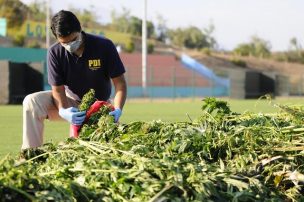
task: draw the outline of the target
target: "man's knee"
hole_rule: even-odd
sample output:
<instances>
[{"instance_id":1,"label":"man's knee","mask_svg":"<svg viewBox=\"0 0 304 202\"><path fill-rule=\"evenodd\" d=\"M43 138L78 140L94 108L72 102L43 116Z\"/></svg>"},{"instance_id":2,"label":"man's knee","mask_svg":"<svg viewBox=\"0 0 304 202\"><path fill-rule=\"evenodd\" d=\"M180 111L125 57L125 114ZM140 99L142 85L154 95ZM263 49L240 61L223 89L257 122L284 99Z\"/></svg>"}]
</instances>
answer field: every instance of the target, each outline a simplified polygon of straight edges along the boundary
<instances>
[{"instance_id":1,"label":"man's knee","mask_svg":"<svg viewBox=\"0 0 304 202\"><path fill-rule=\"evenodd\" d=\"M33 93L26 96L23 101L23 109L26 111L32 111L36 113L39 113L44 107L45 103L43 103L44 99L43 100L44 95L40 93Z\"/></svg>"},{"instance_id":2,"label":"man's knee","mask_svg":"<svg viewBox=\"0 0 304 202\"><path fill-rule=\"evenodd\" d=\"M24 99L22 105L23 103L23 108L26 109L31 109L33 108L33 104L35 99L35 96L32 94L27 95Z\"/></svg>"}]
</instances>

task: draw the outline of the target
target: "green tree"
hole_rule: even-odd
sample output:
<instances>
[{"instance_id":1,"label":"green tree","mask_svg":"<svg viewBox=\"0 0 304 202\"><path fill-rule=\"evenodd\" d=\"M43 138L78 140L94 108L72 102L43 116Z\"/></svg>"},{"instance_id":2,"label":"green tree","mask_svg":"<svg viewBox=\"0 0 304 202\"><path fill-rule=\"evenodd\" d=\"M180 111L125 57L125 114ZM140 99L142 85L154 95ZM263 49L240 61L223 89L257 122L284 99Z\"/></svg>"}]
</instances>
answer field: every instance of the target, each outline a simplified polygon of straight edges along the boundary
<instances>
[{"instance_id":1,"label":"green tree","mask_svg":"<svg viewBox=\"0 0 304 202\"><path fill-rule=\"evenodd\" d=\"M129 22L130 20L130 24L129 33L131 33L133 35L140 36L142 33L142 20L134 16L131 16Z\"/></svg>"},{"instance_id":2,"label":"green tree","mask_svg":"<svg viewBox=\"0 0 304 202\"><path fill-rule=\"evenodd\" d=\"M181 47L186 47L192 49L201 49L207 47L207 48L211 48L212 46L207 40L207 36L198 28L194 26L189 27L184 29L178 28L174 30L170 30L169 33L170 40L171 40L174 45Z\"/></svg>"},{"instance_id":3,"label":"green tree","mask_svg":"<svg viewBox=\"0 0 304 202\"><path fill-rule=\"evenodd\" d=\"M147 50L148 54L152 54L154 51L154 44L152 43L148 43L148 45Z\"/></svg>"},{"instance_id":4,"label":"green tree","mask_svg":"<svg viewBox=\"0 0 304 202\"><path fill-rule=\"evenodd\" d=\"M269 57L271 54L270 50L271 48L270 42L267 41L263 39L258 37L259 36L253 36L251 40L253 45L254 49L253 55L257 57L263 57L261 58Z\"/></svg>"},{"instance_id":5,"label":"green tree","mask_svg":"<svg viewBox=\"0 0 304 202\"><path fill-rule=\"evenodd\" d=\"M13 41L12 41L14 46L16 46L23 47L25 44L25 36L20 34L18 35L17 35L13 37Z\"/></svg>"},{"instance_id":6,"label":"green tree","mask_svg":"<svg viewBox=\"0 0 304 202\"><path fill-rule=\"evenodd\" d=\"M213 36L213 32L214 34L215 27L213 23L211 23L208 25L209 26L203 29L203 33L205 36L207 42L209 46L209 48L215 48L217 44L217 42L215 38Z\"/></svg>"},{"instance_id":7,"label":"green tree","mask_svg":"<svg viewBox=\"0 0 304 202\"><path fill-rule=\"evenodd\" d=\"M284 59L285 57L287 61L291 62L302 63L303 65L304 61L304 52L301 45L297 39L297 38L294 37L290 39L290 50L284 53Z\"/></svg>"},{"instance_id":8,"label":"green tree","mask_svg":"<svg viewBox=\"0 0 304 202\"><path fill-rule=\"evenodd\" d=\"M165 42L168 37L168 29L166 24L167 22L162 15L158 14L157 17L157 22L156 29L157 35L156 33L157 37L157 40L164 42Z\"/></svg>"},{"instance_id":9,"label":"green tree","mask_svg":"<svg viewBox=\"0 0 304 202\"><path fill-rule=\"evenodd\" d=\"M180 28L178 28L174 30L173 29L169 30L168 33L170 39L172 43L173 44L179 47L184 47L185 45L185 37L184 30Z\"/></svg>"},{"instance_id":10,"label":"green tree","mask_svg":"<svg viewBox=\"0 0 304 202\"><path fill-rule=\"evenodd\" d=\"M28 9L26 5L24 5L21 1L17 0L0 0L0 17L8 19L7 20L7 25L8 29L13 28L19 28L22 24L26 18L27 13Z\"/></svg>"},{"instance_id":11,"label":"green tree","mask_svg":"<svg viewBox=\"0 0 304 202\"><path fill-rule=\"evenodd\" d=\"M135 48L135 45L133 41L132 41L128 43L127 43L125 47L125 51L129 53L130 53L134 52Z\"/></svg>"},{"instance_id":12,"label":"green tree","mask_svg":"<svg viewBox=\"0 0 304 202\"><path fill-rule=\"evenodd\" d=\"M207 39L206 37L200 29L196 27L192 26L185 30L185 47L190 48L196 48L200 49L204 47L209 47L209 45L206 39Z\"/></svg>"},{"instance_id":13,"label":"green tree","mask_svg":"<svg viewBox=\"0 0 304 202\"><path fill-rule=\"evenodd\" d=\"M41 22L46 20L46 6L45 1L40 1L36 0L32 2L28 5L27 20L39 21Z\"/></svg>"},{"instance_id":14,"label":"green tree","mask_svg":"<svg viewBox=\"0 0 304 202\"><path fill-rule=\"evenodd\" d=\"M147 21L147 38L151 38L155 36L155 33L154 35L155 31L154 25L151 21Z\"/></svg>"},{"instance_id":15,"label":"green tree","mask_svg":"<svg viewBox=\"0 0 304 202\"><path fill-rule=\"evenodd\" d=\"M249 44L244 43L240 44L235 48L233 52L238 55L243 56L247 56L251 55L251 54L253 51L254 47L252 47L252 44Z\"/></svg>"},{"instance_id":16,"label":"green tree","mask_svg":"<svg viewBox=\"0 0 304 202\"><path fill-rule=\"evenodd\" d=\"M296 52L294 53L298 56L296 57L302 58L301 60L302 62L304 58L303 57L303 52L301 44L298 42L297 38L294 37L290 39L291 52Z\"/></svg>"},{"instance_id":17,"label":"green tree","mask_svg":"<svg viewBox=\"0 0 304 202\"><path fill-rule=\"evenodd\" d=\"M123 8L123 12L121 13L117 13L114 9L111 14L112 18L111 26L117 31L127 33L129 33L136 36L141 36L142 34L142 19L139 18L135 16L131 16L130 13L130 11L125 8ZM154 24L150 21L147 21L147 37L150 38L154 36L154 32L155 32L154 28Z\"/></svg>"},{"instance_id":18,"label":"green tree","mask_svg":"<svg viewBox=\"0 0 304 202\"><path fill-rule=\"evenodd\" d=\"M290 45L291 49L297 51L301 50L301 45L298 41L296 37L294 37L290 39Z\"/></svg>"},{"instance_id":19,"label":"green tree","mask_svg":"<svg viewBox=\"0 0 304 202\"><path fill-rule=\"evenodd\" d=\"M236 54L242 56L247 56L252 55L252 56L265 58L270 56L271 54L271 50L270 52L271 47L270 43L267 41L257 36L254 36L250 39L252 40L248 43L243 43L237 46L233 51Z\"/></svg>"},{"instance_id":20,"label":"green tree","mask_svg":"<svg viewBox=\"0 0 304 202\"><path fill-rule=\"evenodd\" d=\"M118 14L115 10L112 10L111 15L112 20L111 24L114 29L120 32L124 32L126 33L130 31L130 27L129 21L131 16L130 15L130 10L129 10L124 7L122 13Z\"/></svg>"},{"instance_id":21,"label":"green tree","mask_svg":"<svg viewBox=\"0 0 304 202\"><path fill-rule=\"evenodd\" d=\"M74 7L69 8L77 17L81 23L83 27L84 27L88 28L101 26L101 25L97 20L98 18L95 13L97 12L91 12L95 9L94 8L91 4L89 11L88 9L82 9L72 8Z\"/></svg>"}]
</instances>

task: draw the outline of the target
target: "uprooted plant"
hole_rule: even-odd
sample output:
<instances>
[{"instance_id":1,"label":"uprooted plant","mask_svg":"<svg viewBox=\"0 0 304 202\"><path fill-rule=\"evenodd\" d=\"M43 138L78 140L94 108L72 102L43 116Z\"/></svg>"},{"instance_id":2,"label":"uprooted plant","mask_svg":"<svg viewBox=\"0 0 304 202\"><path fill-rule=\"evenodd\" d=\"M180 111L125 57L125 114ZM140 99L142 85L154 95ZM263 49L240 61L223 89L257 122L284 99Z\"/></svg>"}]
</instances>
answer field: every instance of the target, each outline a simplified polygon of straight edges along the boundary
<instances>
[{"instance_id":1,"label":"uprooted plant","mask_svg":"<svg viewBox=\"0 0 304 202\"><path fill-rule=\"evenodd\" d=\"M109 109L105 106L91 116L89 121L81 128L79 139L68 138L62 145L46 144L37 150L29 150L26 154L27 160L17 161L12 157L8 156L0 161L0 197L2 201L18 200L27 201L37 200L44 201L183 201L303 201L304 163L304 130L301 116L304 112L303 108L291 106L278 106L283 110L275 114L256 114L247 112L242 114L232 113L227 102L209 98L204 100L202 115L193 121L170 123L159 121L144 122L140 121L123 124L115 124L112 117L108 115Z\"/></svg>"}]
</instances>

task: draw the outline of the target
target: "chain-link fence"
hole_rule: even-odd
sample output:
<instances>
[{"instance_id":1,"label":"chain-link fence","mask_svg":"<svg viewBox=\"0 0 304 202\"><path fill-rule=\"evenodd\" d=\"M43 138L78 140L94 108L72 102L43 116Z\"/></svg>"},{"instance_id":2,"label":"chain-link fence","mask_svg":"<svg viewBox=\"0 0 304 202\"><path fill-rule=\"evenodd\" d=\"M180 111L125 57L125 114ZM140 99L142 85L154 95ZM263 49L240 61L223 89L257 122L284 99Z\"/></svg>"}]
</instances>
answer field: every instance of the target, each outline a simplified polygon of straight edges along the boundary
<instances>
[{"instance_id":1,"label":"chain-link fence","mask_svg":"<svg viewBox=\"0 0 304 202\"><path fill-rule=\"evenodd\" d=\"M194 71L190 70L178 65L166 65L158 66L148 65L147 70L147 87L144 92L142 85L142 69L140 65L127 65L125 77L126 77L128 84L128 97L131 98L135 97L166 98L194 97L217 96L228 96L234 98L246 98L246 85L254 88L250 89L264 89L259 94L268 93L266 92L264 86L274 85L273 95L278 96L300 96L304 95L304 74L284 74L281 72L261 72L261 74L265 74L271 82L260 82L257 78L256 81L249 82L246 76L246 69L237 70L230 68L220 68L226 70L221 73L230 80L230 84L229 88L223 87L202 76ZM19 62L39 61L45 54L45 50L41 50L13 48L0 48L0 59ZM43 74L44 82L44 89L50 89L46 79L47 73L45 63L42 63L45 65ZM5 80L1 78L1 82L5 82ZM14 60L10 57L14 55ZM0 73L4 74L2 69ZM20 59L16 57L20 55ZM12 79L10 82L14 82Z\"/></svg>"},{"instance_id":2,"label":"chain-link fence","mask_svg":"<svg viewBox=\"0 0 304 202\"><path fill-rule=\"evenodd\" d=\"M125 76L128 84L128 97L143 97L158 98L162 97L167 98L193 97L212 96L228 96L229 94L228 88L216 85L212 81L207 79L193 71L182 68L181 67L169 66L165 68L162 68L150 66L147 68L146 81L147 88L145 90L142 86L142 72L141 67L138 66L126 67L127 71Z\"/></svg>"}]
</instances>

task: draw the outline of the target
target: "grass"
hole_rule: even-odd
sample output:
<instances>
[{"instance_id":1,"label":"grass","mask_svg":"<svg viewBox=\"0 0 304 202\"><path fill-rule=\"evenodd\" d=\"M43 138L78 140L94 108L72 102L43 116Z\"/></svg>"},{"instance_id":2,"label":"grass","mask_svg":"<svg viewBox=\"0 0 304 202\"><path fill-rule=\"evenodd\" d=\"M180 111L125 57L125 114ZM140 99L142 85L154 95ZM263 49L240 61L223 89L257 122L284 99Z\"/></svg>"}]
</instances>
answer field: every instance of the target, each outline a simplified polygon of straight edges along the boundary
<instances>
[{"instance_id":1,"label":"grass","mask_svg":"<svg viewBox=\"0 0 304 202\"><path fill-rule=\"evenodd\" d=\"M126 103L121 120L119 120L123 123L140 120L145 121L157 120L160 119L167 122L186 121L190 119L188 118L194 119L200 116L201 112L201 100L165 100L159 101L149 100L145 101L137 100L131 100ZM15 154L19 151L22 141L22 105L7 105L9 106L0 105L0 130L1 128L0 137L1 138L0 145L0 158L9 153ZM256 112L269 113L276 112L277 109L271 106L267 100L234 100L226 99L231 107L232 111L239 112L249 111ZM45 121L45 142L58 142L64 140L68 137L69 129L69 125L65 122L55 122ZM283 99L278 99L274 100L275 103L288 104L299 104L303 103L303 99L299 98L285 98Z\"/></svg>"}]
</instances>

